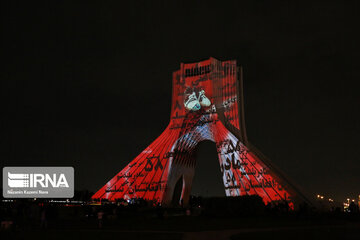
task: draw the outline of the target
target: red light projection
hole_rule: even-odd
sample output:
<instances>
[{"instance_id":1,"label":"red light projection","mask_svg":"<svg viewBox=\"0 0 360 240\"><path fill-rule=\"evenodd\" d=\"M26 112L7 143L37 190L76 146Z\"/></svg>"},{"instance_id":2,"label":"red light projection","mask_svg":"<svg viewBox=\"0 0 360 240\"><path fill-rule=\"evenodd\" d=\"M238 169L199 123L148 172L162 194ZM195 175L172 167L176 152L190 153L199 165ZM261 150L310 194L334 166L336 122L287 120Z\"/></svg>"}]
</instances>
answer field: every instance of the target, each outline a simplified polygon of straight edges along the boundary
<instances>
[{"instance_id":1,"label":"red light projection","mask_svg":"<svg viewBox=\"0 0 360 240\"><path fill-rule=\"evenodd\" d=\"M182 187L180 199L175 200L187 204L190 195L196 160L193 154L198 143L204 140L215 141L217 149L225 190L227 196L259 195L265 203L281 201L286 200L292 209L294 205L294 199L299 196L298 192L266 158L247 141L244 119L241 68L237 67L236 61L221 61L212 58L197 63L181 64L180 70L173 73L173 82L172 103L170 123L163 133L120 172L114 177L94 195L92 199L107 199L111 201L121 199L141 198L164 204L170 204L173 200L175 185L182 178Z\"/></svg>"}]
</instances>

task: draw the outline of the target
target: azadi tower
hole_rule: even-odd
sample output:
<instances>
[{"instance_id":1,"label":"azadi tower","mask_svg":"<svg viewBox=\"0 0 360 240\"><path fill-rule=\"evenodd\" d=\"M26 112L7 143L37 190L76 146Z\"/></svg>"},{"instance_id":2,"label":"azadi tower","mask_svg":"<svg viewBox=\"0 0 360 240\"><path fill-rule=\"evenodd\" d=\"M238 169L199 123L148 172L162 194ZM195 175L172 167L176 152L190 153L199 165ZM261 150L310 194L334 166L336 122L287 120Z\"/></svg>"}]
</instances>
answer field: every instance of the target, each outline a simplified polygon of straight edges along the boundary
<instances>
[{"instance_id":1,"label":"azadi tower","mask_svg":"<svg viewBox=\"0 0 360 240\"><path fill-rule=\"evenodd\" d=\"M194 63L181 63L179 70L173 73L172 107L169 124L162 134L104 186L94 194L93 199L106 199L110 201L121 199L142 198L166 205L177 203L187 205L191 191L192 182L195 172L196 159L194 154L197 146L201 141L208 140L215 142L226 195L229 196L259 195L265 203L273 203L287 201L291 208L302 202L310 202L269 160L247 140L244 116L244 103L242 77L242 69L238 67L235 60L221 61L210 57L210 59Z\"/></svg>"}]
</instances>

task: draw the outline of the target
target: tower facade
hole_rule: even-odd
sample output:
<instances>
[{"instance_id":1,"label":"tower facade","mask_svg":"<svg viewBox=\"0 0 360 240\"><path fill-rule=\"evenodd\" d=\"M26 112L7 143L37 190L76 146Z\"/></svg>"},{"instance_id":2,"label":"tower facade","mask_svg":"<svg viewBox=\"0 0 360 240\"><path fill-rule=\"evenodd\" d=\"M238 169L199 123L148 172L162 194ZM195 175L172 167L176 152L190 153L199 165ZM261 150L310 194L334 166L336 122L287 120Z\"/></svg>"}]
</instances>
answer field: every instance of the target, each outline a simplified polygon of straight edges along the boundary
<instances>
[{"instance_id":1,"label":"tower facade","mask_svg":"<svg viewBox=\"0 0 360 240\"><path fill-rule=\"evenodd\" d=\"M169 124L162 134L104 186L94 194L93 199L105 199L109 200L139 198L151 200L167 205L173 202L180 202L187 205L191 191L192 180L195 173L196 160L194 155L196 147L201 141L208 140L215 142L226 195L231 196L259 195L265 203L282 201L286 200L292 209L295 204L308 200L295 186L285 178L284 174L275 167L264 155L248 142L245 128L243 96L242 71L236 64L236 60L222 61L211 58L204 61L186 64L182 63L179 70L173 73L172 105ZM180 192L176 195L175 186L180 186Z\"/></svg>"}]
</instances>

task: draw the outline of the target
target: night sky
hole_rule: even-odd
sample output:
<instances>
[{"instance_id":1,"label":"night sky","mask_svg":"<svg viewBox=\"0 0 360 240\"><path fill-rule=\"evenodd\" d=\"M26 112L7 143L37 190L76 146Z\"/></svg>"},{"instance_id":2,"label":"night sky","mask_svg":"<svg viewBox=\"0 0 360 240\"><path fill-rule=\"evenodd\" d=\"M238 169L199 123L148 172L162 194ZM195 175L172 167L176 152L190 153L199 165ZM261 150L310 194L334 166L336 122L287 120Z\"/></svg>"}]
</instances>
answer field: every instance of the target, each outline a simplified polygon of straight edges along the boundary
<instances>
[{"instance_id":1,"label":"night sky","mask_svg":"<svg viewBox=\"0 0 360 240\"><path fill-rule=\"evenodd\" d=\"M2 166L74 166L76 188L96 191L123 168L158 136L167 127L170 115L172 72L178 69L181 62L195 62L213 57L222 60L236 59L244 68L245 116L249 140L267 156L296 183L309 192L340 200L360 195L360 133L359 110L360 96L358 82L360 77L359 16L358 8L350 3L324 1L307 4L290 1L253 1L219 1L222 5L199 1L180 2L174 1L111 1L92 5L49 1L47 5L36 5L31 1L25 4L14 1L2 5L2 57L5 61L1 71L1 91L0 157ZM200 145L193 193L209 196L224 195L221 176L214 143L206 142Z\"/></svg>"}]
</instances>

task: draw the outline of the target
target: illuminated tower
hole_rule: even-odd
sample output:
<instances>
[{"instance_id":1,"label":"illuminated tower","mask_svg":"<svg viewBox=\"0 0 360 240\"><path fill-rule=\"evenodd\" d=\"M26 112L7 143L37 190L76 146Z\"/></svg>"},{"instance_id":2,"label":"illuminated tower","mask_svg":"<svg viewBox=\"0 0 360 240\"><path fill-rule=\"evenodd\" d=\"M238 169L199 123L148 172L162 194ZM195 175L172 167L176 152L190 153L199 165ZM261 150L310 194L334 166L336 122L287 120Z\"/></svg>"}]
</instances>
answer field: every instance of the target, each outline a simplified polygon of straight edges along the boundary
<instances>
[{"instance_id":1,"label":"illuminated tower","mask_svg":"<svg viewBox=\"0 0 360 240\"><path fill-rule=\"evenodd\" d=\"M196 161L194 154L197 144L205 139L216 143L220 167L222 173L226 196L260 195L265 203L287 200L292 208L297 203L308 201L293 184L289 182L279 170L247 140L244 117L242 75L242 69L236 65L236 60L221 61L211 58L204 61L186 64L182 63L179 70L173 73L172 107L171 108L170 123L161 135L94 195L92 199L105 199L109 200L139 198L151 200L167 205L173 202L187 204L189 199ZM178 195L174 189L180 189Z\"/></svg>"}]
</instances>

